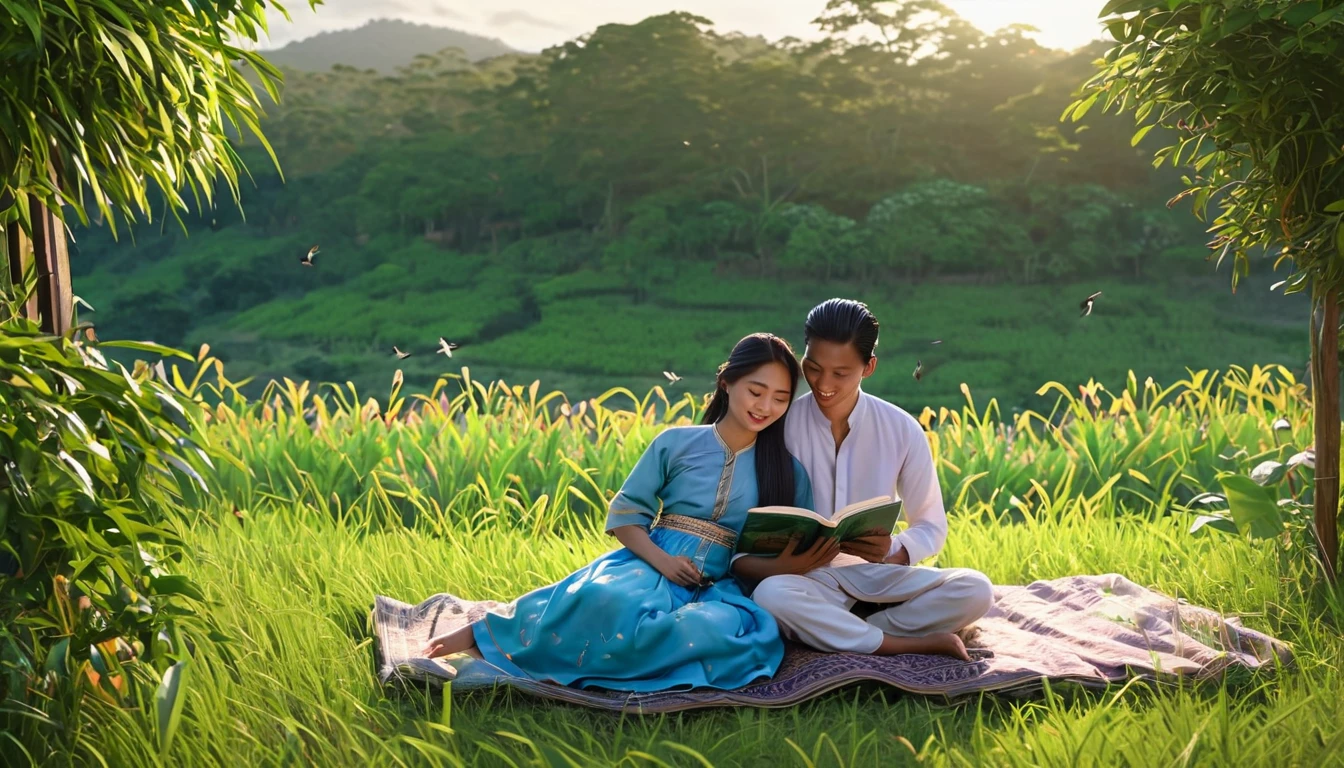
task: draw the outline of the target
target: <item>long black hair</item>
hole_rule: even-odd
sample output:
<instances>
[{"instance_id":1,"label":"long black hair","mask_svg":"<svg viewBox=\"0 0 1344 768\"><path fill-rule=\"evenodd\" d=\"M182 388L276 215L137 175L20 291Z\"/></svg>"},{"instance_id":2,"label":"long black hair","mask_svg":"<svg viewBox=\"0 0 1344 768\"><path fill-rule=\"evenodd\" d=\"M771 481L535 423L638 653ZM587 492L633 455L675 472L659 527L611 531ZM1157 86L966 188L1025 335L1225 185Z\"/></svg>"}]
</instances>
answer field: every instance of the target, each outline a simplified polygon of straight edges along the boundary
<instances>
[{"instance_id":1,"label":"long black hair","mask_svg":"<svg viewBox=\"0 0 1344 768\"><path fill-rule=\"evenodd\" d=\"M727 361L719 367L716 390L706 409L702 424L715 424L728 414L729 398L726 387L763 366L773 362L784 364L790 378L790 403L795 393L801 370L791 347L784 339L768 333L756 333L745 337L735 345ZM788 411L758 434L755 445L755 459L759 506L795 506L795 481L792 457L785 445L784 426Z\"/></svg>"},{"instance_id":2,"label":"long black hair","mask_svg":"<svg viewBox=\"0 0 1344 768\"><path fill-rule=\"evenodd\" d=\"M805 341L810 342L814 339L853 345L865 364L871 359L878 340L878 322L865 303L849 299L832 298L814 307L809 313L805 322Z\"/></svg>"}]
</instances>

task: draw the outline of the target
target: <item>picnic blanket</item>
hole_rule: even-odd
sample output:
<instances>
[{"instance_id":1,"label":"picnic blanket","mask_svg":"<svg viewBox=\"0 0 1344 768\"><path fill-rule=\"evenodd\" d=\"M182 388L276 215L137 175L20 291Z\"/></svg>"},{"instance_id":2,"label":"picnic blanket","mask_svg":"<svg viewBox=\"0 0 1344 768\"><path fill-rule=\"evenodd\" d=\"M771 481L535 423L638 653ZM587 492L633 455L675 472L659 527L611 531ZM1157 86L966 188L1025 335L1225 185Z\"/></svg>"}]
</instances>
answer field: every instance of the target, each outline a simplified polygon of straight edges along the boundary
<instances>
[{"instance_id":1,"label":"picnic blanket","mask_svg":"<svg viewBox=\"0 0 1344 768\"><path fill-rule=\"evenodd\" d=\"M1049 681L1097 687L1134 677L1156 680L1215 678L1231 667L1254 669L1293 662L1286 644L1242 625L1239 620L1145 588L1117 574L1073 576L1018 586L996 586L994 607L969 632L970 663L942 656L912 654L884 657L846 653L823 653L790 643L779 671L772 677L732 691L702 690L631 693L577 689L508 675L483 661L473 661L457 676L446 663L418 656L423 644L431 637L479 619L495 602L470 602L445 593L411 605L378 595L372 612L379 679L386 685L441 686L450 680L453 694L501 685L544 698L613 711L655 713L721 706L785 707L855 683L871 681L914 693L952 699L985 691L1027 695Z\"/></svg>"}]
</instances>

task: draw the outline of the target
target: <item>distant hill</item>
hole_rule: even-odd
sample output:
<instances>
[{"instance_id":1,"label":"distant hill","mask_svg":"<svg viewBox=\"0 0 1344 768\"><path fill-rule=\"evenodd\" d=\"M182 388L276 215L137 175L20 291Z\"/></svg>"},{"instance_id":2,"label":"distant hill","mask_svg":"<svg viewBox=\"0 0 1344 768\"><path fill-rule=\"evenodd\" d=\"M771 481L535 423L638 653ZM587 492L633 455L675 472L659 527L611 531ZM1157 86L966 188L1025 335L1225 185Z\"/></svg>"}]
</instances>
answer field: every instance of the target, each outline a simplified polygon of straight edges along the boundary
<instances>
[{"instance_id":1,"label":"distant hill","mask_svg":"<svg viewBox=\"0 0 1344 768\"><path fill-rule=\"evenodd\" d=\"M395 74L396 68L409 64L417 55L436 53L448 47L462 48L469 60L478 61L496 56L518 52L496 38L488 38L452 29L397 20L377 19L355 29L319 33L309 38L290 43L278 49L262 51L263 55L276 66L315 72L327 72L336 64L352 66L360 70L373 69L386 74Z\"/></svg>"}]
</instances>

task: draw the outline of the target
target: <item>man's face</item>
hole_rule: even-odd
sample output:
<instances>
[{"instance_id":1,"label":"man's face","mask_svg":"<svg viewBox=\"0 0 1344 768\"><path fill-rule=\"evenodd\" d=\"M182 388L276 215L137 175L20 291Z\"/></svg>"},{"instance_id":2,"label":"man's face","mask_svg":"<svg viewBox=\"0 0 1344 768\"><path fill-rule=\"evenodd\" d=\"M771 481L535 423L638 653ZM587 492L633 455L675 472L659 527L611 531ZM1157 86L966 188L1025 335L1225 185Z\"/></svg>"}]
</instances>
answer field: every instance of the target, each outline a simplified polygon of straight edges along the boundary
<instances>
[{"instance_id":1,"label":"man's face","mask_svg":"<svg viewBox=\"0 0 1344 768\"><path fill-rule=\"evenodd\" d=\"M862 379L872 374L876 364L875 356L865 364L854 345L817 339L808 343L801 365L804 376L822 413L835 409L848 407L855 401Z\"/></svg>"}]
</instances>

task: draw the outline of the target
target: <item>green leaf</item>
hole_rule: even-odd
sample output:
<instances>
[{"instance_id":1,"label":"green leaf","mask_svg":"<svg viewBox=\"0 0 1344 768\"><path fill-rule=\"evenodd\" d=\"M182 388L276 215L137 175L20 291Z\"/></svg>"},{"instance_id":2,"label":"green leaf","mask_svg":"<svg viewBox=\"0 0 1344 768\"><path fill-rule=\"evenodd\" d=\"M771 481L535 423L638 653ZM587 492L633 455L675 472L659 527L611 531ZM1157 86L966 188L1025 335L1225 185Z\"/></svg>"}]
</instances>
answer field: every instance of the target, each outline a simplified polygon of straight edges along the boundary
<instances>
[{"instance_id":1,"label":"green leaf","mask_svg":"<svg viewBox=\"0 0 1344 768\"><path fill-rule=\"evenodd\" d=\"M103 347L113 347L130 349L165 356L179 357L191 361L195 361L191 355L183 351L151 342L118 340L116 341L107 341L98 343Z\"/></svg>"},{"instance_id":2,"label":"green leaf","mask_svg":"<svg viewBox=\"0 0 1344 768\"><path fill-rule=\"evenodd\" d=\"M1188 532L1192 535L1205 527L1233 534L1237 533L1237 526L1233 521L1223 516L1215 515L1202 515L1197 517Z\"/></svg>"},{"instance_id":3,"label":"green leaf","mask_svg":"<svg viewBox=\"0 0 1344 768\"><path fill-rule=\"evenodd\" d=\"M1307 2L1300 2L1290 7L1281 14L1280 18L1287 24L1295 28L1303 26L1320 13L1321 6L1319 0L1311 0Z\"/></svg>"},{"instance_id":4,"label":"green leaf","mask_svg":"<svg viewBox=\"0 0 1344 768\"><path fill-rule=\"evenodd\" d=\"M207 599L192 580L183 575L174 574L150 578L150 583L153 590L156 594L180 594L202 603Z\"/></svg>"},{"instance_id":5,"label":"green leaf","mask_svg":"<svg viewBox=\"0 0 1344 768\"><path fill-rule=\"evenodd\" d=\"M1275 498L1267 491L1250 478L1242 475L1227 474L1218 478L1229 501L1231 516L1240 531L1258 539L1272 538L1283 532L1283 519Z\"/></svg>"},{"instance_id":6,"label":"green leaf","mask_svg":"<svg viewBox=\"0 0 1344 768\"><path fill-rule=\"evenodd\" d=\"M32 7L32 3L15 3L10 0L0 0L0 7L3 7L10 16L19 18L27 25L32 35L34 45L40 48L42 44L42 36L41 21Z\"/></svg>"},{"instance_id":7,"label":"green leaf","mask_svg":"<svg viewBox=\"0 0 1344 768\"><path fill-rule=\"evenodd\" d=\"M1307 23L1314 27L1319 27L1330 23L1344 12L1344 6L1336 6L1336 7L1325 10L1310 19Z\"/></svg>"},{"instance_id":8,"label":"green leaf","mask_svg":"<svg viewBox=\"0 0 1344 768\"><path fill-rule=\"evenodd\" d=\"M1337 252L1342 256L1344 256L1344 226L1338 226L1336 230L1336 244Z\"/></svg>"},{"instance_id":9,"label":"green leaf","mask_svg":"<svg viewBox=\"0 0 1344 768\"><path fill-rule=\"evenodd\" d=\"M1071 118L1073 122L1079 121L1090 109L1096 102L1101 94L1099 90L1086 99L1081 102L1073 112Z\"/></svg>"},{"instance_id":10,"label":"green leaf","mask_svg":"<svg viewBox=\"0 0 1344 768\"><path fill-rule=\"evenodd\" d=\"M1257 10L1239 10L1228 15L1223 24L1220 31L1220 36L1225 38L1234 34L1257 20Z\"/></svg>"},{"instance_id":11,"label":"green leaf","mask_svg":"<svg viewBox=\"0 0 1344 768\"><path fill-rule=\"evenodd\" d=\"M189 660L183 660L171 666L165 673L162 680L155 693L155 707L157 716L158 738L161 755L166 755L180 722L185 700L185 693L188 678Z\"/></svg>"},{"instance_id":12,"label":"green leaf","mask_svg":"<svg viewBox=\"0 0 1344 768\"><path fill-rule=\"evenodd\" d=\"M1327 205L1324 209L1325 212L1330 213L1337 213L1344 212L1344 199L1341 199Z\"/></svg>"},{"instance_id":13,"label":"green leaf","mask_svg":"<svg viewBox=\"0 0 1344 768\"><path fill-rule=\"evenodd\" d=\"M43 668L43 673L55 672L59 678L65 678L68 674L67 658L69 653L70 638L66 637L53 645L46 658Z\"/></svg>"},{"instance_id":14,"label":"green leaf","mask_svg":"<svg viewBox=\"0 0 1344 768\"><path fill-rule=\"evenodd\" d=\"M1137 146L1152 129L1156 127L1156 124L1150 124L1139 129L1133 136L1131 140L1131 146Z\"/></svg>"},{"instance_id":15,"label":"green leaf","mask_svg":"<svg viewBox=\"0 0 1344 768\"><path fill-rule=\"evenodd\" d=\"M1164 5L1163 0L1110 0L1102 9L1098 15L1099 18L1111 15L1127 13L1147 8L1155 8Z\"/></svg>"}]
</instances>

